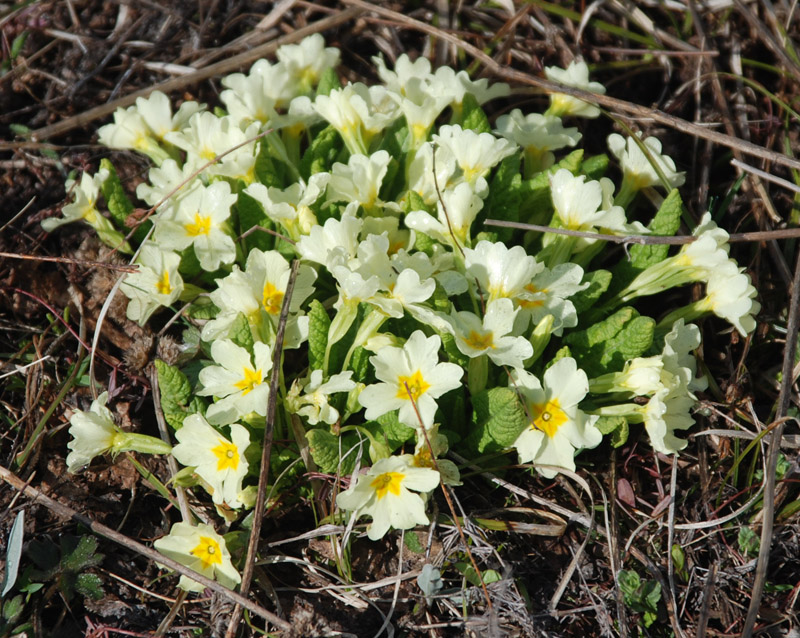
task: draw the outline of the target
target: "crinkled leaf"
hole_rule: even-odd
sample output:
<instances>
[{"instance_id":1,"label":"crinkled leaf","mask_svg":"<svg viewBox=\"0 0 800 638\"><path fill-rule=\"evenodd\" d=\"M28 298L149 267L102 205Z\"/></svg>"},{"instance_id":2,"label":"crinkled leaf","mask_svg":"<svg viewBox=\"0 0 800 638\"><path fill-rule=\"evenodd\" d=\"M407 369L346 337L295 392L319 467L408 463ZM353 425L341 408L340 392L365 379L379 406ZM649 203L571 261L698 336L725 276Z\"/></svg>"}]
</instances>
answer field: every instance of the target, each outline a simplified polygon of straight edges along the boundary
<instances>
[{"instance_id":1,"label":"crinkled leaf","mask_svg":"<svg viewBox=\"0 0 800 638\"><path fill-rule=\"evenodd\" d=\"M672 236L679 230L683 205L678 189L673 189L665 199L648 227L654 235ZM629 250L630 256L630 262L636 272L640 272L649 266L663 261L668 255L669 245L647 245L637 244L631 246Z\"/></svg>"},{"instance_id":2,"label":"crinkled leaf","mask_svg":"<svg viewBox=\"0 0 800 638\"><path fill-rule=\"evenodd\" d=\"M75 591L85 597L94 600L98 600L102 598L104 594L102 584L102 580L95 574L87 573L77 574L74 585Z\"/></svg>"},{"instance_id":3,"label":"crinkled leaf","mask_svg":"<svg viewBox=\"0 0 800 638\"><path fill-rule=\"evenodd\" d=\"M618 335L629 321L639 315L632 307L627 306L622 308L606 319L589 327L588 329L568 334L564 339L565 343L570 346L578 365L587 372L590 377L598 376L607 371L606 366L603 362L608 343Z\"/></svg>"},{"instance_id":4,"label":"crinkled leaf","mask_svg":"<svg viewBox=\"0 0 800 638\"><path fill-rule=\"evenodd\" d=\"M323 72L318 84L316 94L328 96L333 90L341 88L341 83L338 75L334 68L330 67Z\"/></svg>"},{"instance_id":5,"label":"crinkled leaf","mask_svg":"<svg viewBox=\"0 0 800 638\"><path fill-rule=\"evenodd\" d=\"M455 337L448 333L442 332L440 334L443 347L449 362L454 363L465 368L469 363L469 357L460 352L456 344Z\"/></svg>"},{"instance_id":6,"label":"crinkled leaf","mask_svg":"<svg viewBox=\"0 0 800 638\"><path fill-rule=\"evenodd\" d=\"M622 369L625 362L640 356L649 349L653 341L655 320L650 317L638 316L629 321L620 332L605 343L604 352L599 362L609 371Z\"/></svg>"},{"instance_id":7,"label":"crinkled leaf","mask_svg":"<svg viewBox=\"0 0 800 638\"><path fill-rule=\"evenodd\" d=\"M595 425L603 435L610 435L610 439L613 447L620 447L626 442L629 436L629 426L627 420L621 416L602 416L596 421Z\"/></svg>"},{"instance_id":8,"label":"crinkled leaf","mask_svg":"<svg viewBox=\"0 0 800 638\"><path fill-rule=\"evenodd\" d=\"M520 173L520 155L516 153L503 160L497 169L491 181L489 194L484 207L485 215L482 210L482 216L487 219L496 219L506 221L518 221L522 194L522 177ZM514 231L510 228L497 228L496 231L499 241L508 241Z\"/></svg>"},{"instance_id":9,"label":"crinkled leaf","mask_svg":"<svg viewBox=\"0 0 800 638\"><path fill-rule=\"evenodd\" d=\"M120 228L125 228L125 223L129 215L134 211L134 207L125 193L114 166L108 159L102 159L100 165L100 170L104 169L108 171L108 176L101 185L101 190L106 201L107 207L116 226Z\"/></svg>"},{"instance_id":10,"label":"crinkled leaf","mask_svg":"<svg viewBox=\"0 0 800 638\"><path fill-rule=\"evenodd\" d=\"M382 441L386 444L392 453L414 437L415 430L399 422L396 410L383 415L376 420L365 423L363 427L371 432L373 436Z\"/></svg>"},{"instance_id":11,"label":"crinkled leaf","mask_svg":"<svg viewBox=\"0 0 800 638\"><path fill-rule=\"evenodd\" d=\"M60 563L62 570L69 572L78 572L97 565L102 561L104 555L95 553L98 546L98 542L97 538L89 534L85 534L79 538L77 545L70 551L65 551Z\"/></svg>"},{"instance_id":12,"label":"crinkled leaf","mask_svg":"<svg viewBox=\"0 0 800 638\"><path fill-rule=\"evenodd\" d=\"M9 600L5 601L2 605L2 617L9 625L14 623L21 614L24 608L24 597L20 594ZM0 629L2 629L3 623L0 623Z\"/></svg>"},{"instance_id":13,"label":"crinkled leaf","mask_svg":"<svg viewBox=\"0 0 800 638\"><path fill-rule=\"evenodd\" d=\"M417 554L421 554L425 552L425 548L422 544L416 532L412 530L408 530L404 535L404 545L412 552Z\"/></svg>"},{"instance_id":14,"label":"crinkled leaf","mask_svg":"<svg viewBox=\"0 0 800 638\"><path fill-rule=\"evenodd\" d=\"M440 474L442 484L452 486L458 486L462 484L460 477L460 473L456 464L448 459L441 459L437 459L437 467Z\"/></svg>"},{"instance_id":15,"label":"crinkled leaf","mask_svg":"<svg viewBox=\"0 0 800 638\"><path fill-rule=\"evenodd\" d=\"M317 134L309 147L304 154L301 161L300 170L302 175L307 178L316 173L330 170L338 154L342 147L343 143L339 134L333 126L329 125Z\"/></svg>"},{"instance_id":16,"label":"crinkled leaf","mask_svg":"<svg viewBox=\"0 0 800 638\"><path fill-rule=\"evenodd\" d=\"M491 126L485 113L473 95L467 92L464 97L462 104L463 114L462 129L470 129L480 133L491 133Z\"/></svg>"},{"instance_id":17,"label":"crinkled leaf","mask_svg":"<svg viewBox=\"0 0 800 638\"><path fill-rule=\"evenodd\" d=\"M415 191L409 190L406 194L404 205L405 205L405 212L408 213L417 210L421 210L433 215L435 213L432 208L428 206L420 195Z\"/></svg>"},{"instance_id":18,"label":"crinkled leaf","mask_svg":"<svg viewBox=\"0 0 800 638\"><path fill-rule=\"evenodd\" d=\"M196 298L188 307L184 312L184 314L191 318L201 320L206 320L215 318L219 314L219 309L208 296L202 296Z\"/></svg>"},{"instance_id":19,"label":"crinkled leaf","mask_svg":"<svg viewBox=\"0 0 800 638\"><path fill-rule=\"evenodd\" d=\"M347 453L358 441L357 437L350 435L343 436L341 442L341 452L344 457L340 463L340 438L325 429L318 428L310 430L306 433L312 458L321 472L331 474L339 473L343 475L350 474L354 468L356 457L355 453Z\"/></svg>"},{"instance_id":20,"label":"crinkled leaf","mask_svg":"<svg viewBox=\"0 0 800 638\"><path fill-rule=\"evenodd\" d=\"M272 187L283 188L286 170L284 165L273 157L270 151L269 143L266 139L262 139L259 144L259 148L255 163L254 170L258 181L268 187Z\"/></svg>"},{"instance_id":21,"label":"crinkled leaf","mask_svg":"<svg viewBox=\"0 0 800 638\"><path fill-rule=\"evenodd\" d=\"M327 337L329 328L331 321L329 316L323 306L318 300L314 299L311 302L308 314L309 320L309 334L308 339L309 365L310 369L322 369L324 361L324 356L327 344Z\"/></svg>"},{"instance_id":22,"label":"crinkled leaf","mask_svg":"<svg viewBox=\"0 0 800 638\"><path fill-rule=\"evenodd\" d=\"M528 421L523 408L515 392L511 388L495 387L481 392L472 397L474 416L475 430L469 437L470 442L481 452L503 449L511 446L528 425Z\"/></svg>"},{"instance_id":23,"label":"crinkled leaf","mask_svg":"<svg viewBox=\"0 0 800 638\"><path fill-rule=\"evenodd\" d=\"M610 160L606 154L600 154L588 158L582 162L580 172L585 175L591 180L598 180L605 175Z\"/></svg>"},{"instance_id":24,"label":"crinkled leaf","mask_svg":"<svg viewBox=\"0 0 800 638\"><path fill-rule=\"evenodd\" d=\"M608 288L612 280L612 273L606 270L595 270L585 274L583 281L589 283L588 287L572 296L571 299L579 316L586 310L593 306Z\"/></svg>"},{"instance_id":25,"label":"crinkled leaf","mask_svg":"<svg viewBox=\"0 0 800 638\"><path fill-rule=\"evenodd\" d=\"M249 321L243 313L238 313L230 327L227 336L237 345L252 353L253 349L254 341Z\"/></svg>"},{"instance_id":26,"label":"crinkled leaf","mask_svg":"<svg viewBox=\"0 0 800 638\"><path fill-rule=\"evenodd\" d=\"M248 252L255 248L266 251L274 247L274 237L268 233L257 229L257 227L273 229L274 225L264 211L260 203L244 191L239 191L236 209L238 214L239 230L239 235L244 235L248 230L255 229L245 237L246 247Z\"/></svg>"},{"instance_id":27,"label":"crinkled leaf","mask_svg":"<svg viewBox=\"0 0 800 638\"><path fill-rule=\"evenodd\" d=\"M364 382L369 372L369 360L371 353L362 347L355 348L355 350L351 358L348 368L353 371L352 380L356 382Z\"/></svg>"},{"instance_id":28,"label":"crinkled leaf","mask_svg":"<svg viewBox=\"0 0 800 638\"><path fill-rule=\"evenodd\" d=\"M170 365L161 360L157 359L155 365L158 376L161 408L167 423L176 430L182 427L184 418L190 414L186 406L192 394L190 384L186 376L176 367Z\"/></svg>"}]
</instances>

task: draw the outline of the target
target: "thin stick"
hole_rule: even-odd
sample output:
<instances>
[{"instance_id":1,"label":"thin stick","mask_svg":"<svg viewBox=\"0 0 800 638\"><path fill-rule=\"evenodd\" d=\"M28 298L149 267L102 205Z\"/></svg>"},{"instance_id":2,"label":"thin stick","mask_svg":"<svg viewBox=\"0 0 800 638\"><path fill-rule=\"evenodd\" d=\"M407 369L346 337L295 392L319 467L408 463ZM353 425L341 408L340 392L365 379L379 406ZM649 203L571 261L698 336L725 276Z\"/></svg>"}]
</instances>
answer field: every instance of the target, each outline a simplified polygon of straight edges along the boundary
<instances>
[{"instance_id":1,"label":"thin stick","mask_svg":"<svg viewBox=\"0 0 800 638\"><path fill-rule=\"evenodd\" d=\"M25 260L49 262L74 264L83 266L101 268L127 273L134 273L138 272L138 265L119 265L96 261L76 259L72 258L28 255L14 253L0 252L0 258L4 258Z\"/></svg>"},{"instance_id":2,"label":"thin stick","mask_svg":"<svg viewBox=\"0 0 800 638\"><path fill-rule=\"evenodd\" d=\"M60 516L70 519L89 528L93 532L172 570L193 580L240 605L284 631L291 629L290 624L273 613L213 580L188 568L174 560L94 520L47 496L39 490L26 484L14 474L4 467L0 465L0 478L38 504L43 505Z\"/></svg>"},{"instance_id":3,"label":"thin stick","mask_svg":"<svg viewBox=\"0 0 800 638\"><path fill-rule=\"evenodd\" d=\"M562 93L640 118L645 118L672 128L757 157L792 168L800 170L800 161L749 142L713 130L668 114L660 110L642 106L619 99L560 84L519 71L502 66L475 46L461 40L458 36L400 13L360 0L342 0L346 4L350 4L395 20L401 26L430 34L454 44L482 62L490 72L506 80L536 87L548 93Z\"/></svg>"},{"instance_id":4,"label":"thin stick","mask_svg":"<svg viewBox=\"0 0 800 638\"><path fill-rule=\"evenodd\" d=\"M305 37L337 26L354 18L362 12L362 8L353 7L320 20L277 39L206 67L190 74L170 79L155 85L134 92L112 102L98 106L49 126L44 127L32 132L30 137L32 141L40 141L61 135L73 129L86 126L93 121L110 115L118 108L124 108L131 105L140 97L146 97L156 90L166 93L179 90L196 83L241 69L256 60L273 54L280 46L301 40Z\"/></svg>"},{"instance_id":5,"label":"thin stick","mask_svg":"<svg viewBox=\"0 0 800 638\"><path fill-rule=\"evenodd\" d=\"M794 356L796 351L800 318L800 253L798 253L795 270L787 324L787 331L782 369L782 381L775 418L777 424L770 435L768 446L768 455L764 474L763 513L763 521L757 565L752 588L752 595L745 623L741 634L743 638L751 637L758 614L765 585L774 524L774 517L776 469L787 412L791 399L793 380Z\"/></svg>"},{"instance_id":6,"label":"thin stick","mask_svg":"<svg viewBox=\"0 0 800 638\"><path fill-rule=\"evenodd\" d=\"M265 508L266 490L270 468L270 462L277 405L278 388L280 377L282 352L285 332L293 289L296 281L300 260L294 259L283 300L277 331L273 354L273 361L265 428L263 439L258 488L254 510L247 553L240 586L240 591L244 597L248 594L255 565L262 521ZM232 613L225 634L225 638L231 638L235 635L242 611L242 606L237 604Z\"/></svg>"},{"instance_id":7,"label":"thin stick","mask_svg":"<svg viewBox=\"0 0 800 638\"><path fill-rule=\"evenodd\" d=\"M675 236L653 235L614 235L531 224L503 220L487 219L483 223L488 226L504 227L564 235L612 242L622 244L657 245L681 245L691 243L697 240L699 236L689 235ZM780 230L747 232L730 234L728 238L729 243L744 242L759 242L780 239L786 239L800 237L800 228L786 228Z\"/></svg>"}]
</instances>

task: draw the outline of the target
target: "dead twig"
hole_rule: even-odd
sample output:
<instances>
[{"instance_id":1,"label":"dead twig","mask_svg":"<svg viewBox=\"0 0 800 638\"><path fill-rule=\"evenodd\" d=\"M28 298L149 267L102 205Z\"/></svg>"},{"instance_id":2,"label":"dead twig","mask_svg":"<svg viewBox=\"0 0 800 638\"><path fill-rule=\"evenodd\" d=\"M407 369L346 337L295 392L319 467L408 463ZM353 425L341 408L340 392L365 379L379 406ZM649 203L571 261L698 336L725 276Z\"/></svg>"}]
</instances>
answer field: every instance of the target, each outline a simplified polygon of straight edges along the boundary
<instances>
[{"instance_id":1,"label":"dead twig","mask_svg":"<svg viewBox=\"0 0 800 638\"><path fill-rule=\"evenodd\" d=\"M13 473L0 465L0 479L30 498L37 504L43 505L60 516L67 518L87 527L93 532L176 572L200 583L204 586L240 605L284 631L291 629L290 624L273 613L213 580L142 544L94 520L51 498L35 488L27 485Z\"/></svg>"}]
</instances>

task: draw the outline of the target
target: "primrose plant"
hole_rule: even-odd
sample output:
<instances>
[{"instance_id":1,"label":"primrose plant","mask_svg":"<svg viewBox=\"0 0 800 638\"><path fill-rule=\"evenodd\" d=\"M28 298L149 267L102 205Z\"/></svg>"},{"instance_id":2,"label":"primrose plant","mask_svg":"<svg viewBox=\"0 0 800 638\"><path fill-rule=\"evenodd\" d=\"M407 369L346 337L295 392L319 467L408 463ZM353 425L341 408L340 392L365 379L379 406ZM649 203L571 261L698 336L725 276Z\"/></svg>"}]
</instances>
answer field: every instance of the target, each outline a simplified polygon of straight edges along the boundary
<instances>
[{"instance_id":1,"label":"primrose plant","mask_svg":"<svg viewBox=\"0 0 800 638\"><path fill-rule=\"evenodd\" d=\"M481 104L510 94L509 87L402 55L391 68L380 58L373 59L380 85L340 84L336 71L340 53L316 35L278 50L276 63L260 60L248 72L223 78L220 109L186 101L177 109L158 91L117 113L98 133L105 145L146 154L153 165L135 194L151 208L149 218L136 212L107 159L96 174L68 181L72 200L60 219L44 221L46 231L81 219L96 228L100 240L117 250L132 251L139 271L126 275L121 285L132 322L181 325L186 346L181 362L156 360L162 408L175 445L118 429L104 396L72 417L69 469L75 471L101 453L127 451L172 455L183 468L175 479L183 487L196 487L196 508L206 492L220 516L178 521L155 548L230 587L240 578L223 534L254 504L260 448L269 404L276 403L268 493L273 502L297 499L303 471L326 477L334 494L328 521L354 524L366 518L369 538L430 523L428 501L440 484L459 485L459 468L446 456L451 447L467 458L505 451L546 478L575 468L579 452L644 436L658 453L676 454L685 447L697 393L707 387L693 354L700 344L700 331L691 321L715 313L745 335L754 329L759 305L749 278L729 255L728 236L706 213L689 242L671 253L668 245L636 245L614 252L597 235L675 235L683 208L677 189L685 180L655 138L609 136L614 172L605 154L586 156L575 119L599 116L597 106L556 94L544 114L511 110L491 124ZM637 308L637 300L697 281L705 284L706 297L653 318ZM549 78L602 93L582 62L546 70ZM523 233L484 223L489 219L545 225L553 232ZM184 577L179 586L193 591L199 585ZM109 215L98 209L102 193ZM622 174L618 185L605 174Z\"/></svg>"}]
</instances>

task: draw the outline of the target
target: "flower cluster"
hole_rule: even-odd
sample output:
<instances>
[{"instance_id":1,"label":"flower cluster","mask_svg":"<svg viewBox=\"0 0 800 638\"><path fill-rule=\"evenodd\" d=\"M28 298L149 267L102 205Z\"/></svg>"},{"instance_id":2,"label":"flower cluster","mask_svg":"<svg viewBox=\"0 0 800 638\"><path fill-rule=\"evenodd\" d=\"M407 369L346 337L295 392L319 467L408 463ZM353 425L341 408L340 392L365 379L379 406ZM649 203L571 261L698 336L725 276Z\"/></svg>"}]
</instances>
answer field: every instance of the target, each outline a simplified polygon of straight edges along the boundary
<instances>
[{"instance_id":1,"label":"flower cluster","mask_svg":"<svg viewBox=\"0 0 800 638\"><path fill-rule=\"evenodd\" d=\"M613 433L618 445L641 424L655 451L675 454L688 444L678 435L693 423L691 410L704 387L692 352L700 345L700 329L688 322L712 313L729 321L744 335L753 330L759 306L748 277L728 254L727 235L706 215L695 231L695 239L670 256L667 246L638 246L616 257L597 234L675 234L680 221L682 176L656 140L610 136L607 144L623 175L619 189L606 175L608 156L584 157L577 118L599 116L596 105L556 94L545 113L508 112L491 125L481 105L509 93L509 88L402 55L391 70L380 57L374 60L382 85L341 84L335 72L339 54L316 35L277 51L277 63L260 60L249 71L222 79L224 111L186 102L174 113L166 97L156 93L121 112L99 132L104 144L143 152L155 162L136 195L155 208L151 232L137 244L138 273L126 275L121 289L128 298L128 317L142 324L181 309L186 341L199 356L182 369L158 363L160 388L177 444L170 452L183 467L181 482L204 489L227 522L250 506L259 444L269 402L276 402L275 440L295 441L273 465L272 483L303 458L311 471L340 476L348 487L335 498L338 521L369 518L368 538L430 522L426 510L429 495L442 483L458 485L458 468L446 458L450 445L473 457L488 450L509 450L547 479L576 466L576 456ZM232 587L239 580L222 538L211 527L183 522L155 545L160 551ZM74 419L71 470L98 453L130 448L99 405ZM76 219L87 220L107 240L115 230L96 207L98 183L116 176L84 176L61 220L44 222L47 230ZM637 298L694 282L705 282L707 297L658 318L644 316L632 304ZM549 79L603 93L582 62L546 70ZM482 224L489 217L549 226L553 232L518 237ZM198 584L182 578L181 586L193 590ZM125 196L117 190L109 208Z\"/></svg>"}]
</instances>

